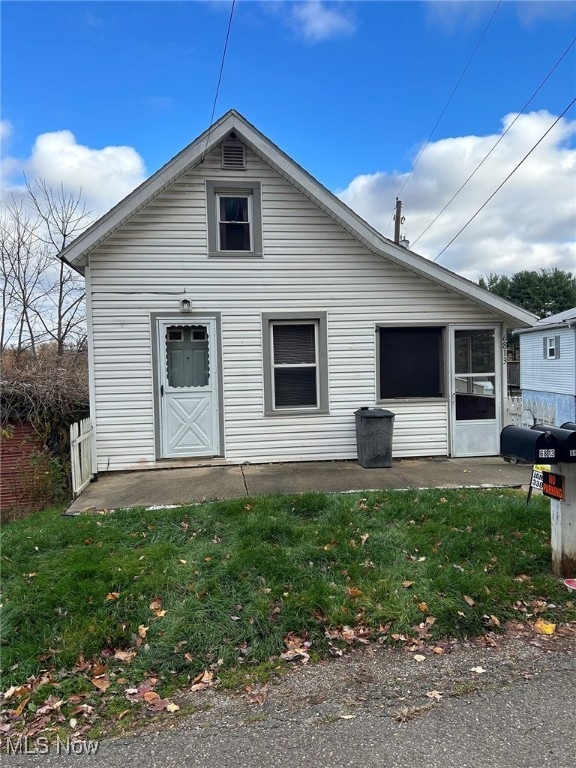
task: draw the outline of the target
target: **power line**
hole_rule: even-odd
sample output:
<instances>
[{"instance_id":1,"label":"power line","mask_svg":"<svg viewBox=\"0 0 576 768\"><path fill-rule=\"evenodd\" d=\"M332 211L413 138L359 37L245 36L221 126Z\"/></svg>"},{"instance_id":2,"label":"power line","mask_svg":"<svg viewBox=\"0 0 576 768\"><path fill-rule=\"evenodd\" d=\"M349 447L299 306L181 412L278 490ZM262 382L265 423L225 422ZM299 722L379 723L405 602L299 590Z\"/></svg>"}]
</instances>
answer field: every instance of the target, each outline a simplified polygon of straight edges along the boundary
<instances>
[{"instance_id":1,"label":"power line","mask_svg":"<svg viewBox=\"0 0 576 768\"><path fill-rule=\"evenodd\" d=\"M464 188L477 172L511 129L515 123L524 112L535 97L543 87L576 42L575 37L553 67L548 73L544 79L509 125L482 160L435 217L413 242L412 247L418 242L440 217Z\"/></svg>"},{"instance_id":2,"label":"power line","mask_svg":"<svg viewBox=\"0 0 576 768\"><path fill-rule=\"evenodd\" d=\"M452 100L480 46L499 8L501 4L502 0L499 1L481 35L458 80L452 91L433 128L424 145L421 149L415 161L409 174L403 184L398 194L400 195L410 179L424 151L431 140L440 122Z\"/></svg>"},{"instance_id":3,"label":"power line","mask_svg":"<svg viewBox=\"0 0 576 768\"><path fill-rule=\"evenodd\" d=\"M224 47L222 55L218 79L214 98L211 116L209 124L210 127L206 139L205 152L208 144L210 133L214 118L215 111L221 83L229 39L236 0L232 0L226 35Z\"/></svg>"},{"instance_id":4,"label":"power line","mask_svg":"<svg viewBox=\"0 0 576 768\"><path fill-rule=\"evenodd\" d=\"M576 98L574 98L540 138L532 147L508 175L474 214L458 232L454 236L433 260L435 263L447 249L478 215L502 187L511 177L544 139L561 119L576 102Z\"/></svg>"}]
</instances>

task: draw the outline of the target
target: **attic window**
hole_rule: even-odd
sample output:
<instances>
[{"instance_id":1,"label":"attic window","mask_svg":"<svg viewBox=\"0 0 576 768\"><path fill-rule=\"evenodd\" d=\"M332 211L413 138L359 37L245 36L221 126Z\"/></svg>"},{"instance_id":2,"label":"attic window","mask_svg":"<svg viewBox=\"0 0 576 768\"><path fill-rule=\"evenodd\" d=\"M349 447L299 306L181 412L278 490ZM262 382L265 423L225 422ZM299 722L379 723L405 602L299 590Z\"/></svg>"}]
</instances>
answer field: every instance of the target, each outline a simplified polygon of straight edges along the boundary
<instances>
[{"instance_id":1,"label":"attic window","mask_svg":"<svg viewBox=\"0 0 576 768\"><path fill-rule=\"evenodd\" d=\"M230 170L244 170L246 166L245 148L240 142L225 142L222 146L222 168Z\"/></svg>"},{"instance_id":2,"label":"attic window","mask_svg":"<svg viewBox=\"0 0 576 768\"><path fill-rule=\"evenodd\" d=\"M208 255L213 256L249 256L262 257L261 183L235 179L228 182L224 180L218 181L206 180L206 197L208 233Z\"/></svg>"}]
</instances>

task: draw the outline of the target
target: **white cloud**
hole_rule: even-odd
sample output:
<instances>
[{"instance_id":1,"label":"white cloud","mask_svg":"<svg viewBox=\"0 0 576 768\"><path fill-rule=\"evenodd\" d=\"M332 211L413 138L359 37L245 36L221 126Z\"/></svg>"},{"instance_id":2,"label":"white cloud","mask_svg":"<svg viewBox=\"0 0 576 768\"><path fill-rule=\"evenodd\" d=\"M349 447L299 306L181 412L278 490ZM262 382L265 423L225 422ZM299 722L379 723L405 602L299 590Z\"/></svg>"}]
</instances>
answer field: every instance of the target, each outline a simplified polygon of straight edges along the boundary
<instances>
[{"instance_id":1,"label":"white cloud","mask_svg":"<svg viewBox=\"0 0 576 768\"><path fill-rule=\"evenodd\" d=\"M296 2L289 5L291 23L305 40L313 43L322 41L329 38L352 34L355 29L355 24L344 8L340 7L335 3L328 5L320 0L305 0L301 2Z\"/></svg>"},{"instance_id":2,"label":"white cloud","mask_svg":"<svg viewBox=\"0 0 576 768\"><path fill-rule=\"evenodd\" d=\"M125 146L112 146L96 149L79 144L71 130L63 130L40 134L34 143L30 157L23 160L8 157L3 160L3 178L5 191L17 191L21 185L21 173L31 179L38 178L46 181L49 186L56 187L62 185L66 191L76 194L81 190L86 206L94 216L101 215L130 192L145 179L145 168L143 160L133 147Z\"/></svg>"},{"instance_id":3,"label":"white cloud","mask_svg":"<svg viewBox=\"0 0 576 768\"><path fill-rule=\"evenodd\" d=\"M576 133L576 121L571 122L563 118L472 222L439 259L438 263L471 279L493 272L510 274L520 270L550 267L576 271L576 237L574 195L576 180L576 149L570 148L569 141ZM509 114L503 118L502 132L496 135L449 138L430 143L425 149L401 196L406 220L402 229L415 251L429 258L434 258L489 197L556 119L545 110L524 115ZM392 238L393 230L391 223L395 199L408 174L377 173L356 177L339 196L378 230ZM516 117L516 121L481 168L440 217L419 240L421 234L488 153Z\"/></svg>"},{"instance_id":4,"label":"white cloud","mask_svg":"<svg viewBox=\"0 0 576 768\"><path fill-rule=\"evenodd\" d=\"M496 6L494 0L427 0L426 5L427 16L431 23L441 27L447 34L461 33L463 28L471 28L482 20L487 21L495 11ZM507 5L512 5L520 23L526 27L534 26L543 20L571 20L574 16L574 4L565 0L504 0Z\"/></svg>"},{"instance_id":5,"label":"white cloud","mask_svg":"<svg viewBox=\"0 0 576 768\"><path fill-rule=\"evenodd\" d=\"M0 120L0 141L5 142L12 135L13 131L13 127L9 120Z\"/></svg>"}]
</instances>

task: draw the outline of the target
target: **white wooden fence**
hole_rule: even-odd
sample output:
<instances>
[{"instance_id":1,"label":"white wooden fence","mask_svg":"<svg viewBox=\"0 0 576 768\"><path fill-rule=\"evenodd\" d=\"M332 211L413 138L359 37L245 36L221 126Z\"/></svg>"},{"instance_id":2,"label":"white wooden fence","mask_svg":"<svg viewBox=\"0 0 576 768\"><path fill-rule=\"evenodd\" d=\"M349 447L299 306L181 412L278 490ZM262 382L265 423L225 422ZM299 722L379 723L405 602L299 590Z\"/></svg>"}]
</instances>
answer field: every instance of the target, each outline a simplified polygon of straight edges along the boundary
<instances>
[{"instance_id":1,"label":"white wooden fence","mask_svg":"<svg viewBox=\"0 0 576 768\"><path fill-rule=\"evenodd\" d=\"M90 418L86 418L81 421L71 425L70 430L71 460L72 487L73 497L76 498L89 483L93 476L92 471L92 457L93 427Z\"/></svg>"},{"instance_id":2,"label":"white wooden fence","mask_svg":"<svg viewBox=\"0 0 576 768\"><path fill-rule=\"evenodd\" d=\"M553 405L549 405L529 399L520 397L508 397L505 417L506 425L511 425L529 427L539 424L551 425L555 425L555 409Z\"/></svg>"}]
</instances>

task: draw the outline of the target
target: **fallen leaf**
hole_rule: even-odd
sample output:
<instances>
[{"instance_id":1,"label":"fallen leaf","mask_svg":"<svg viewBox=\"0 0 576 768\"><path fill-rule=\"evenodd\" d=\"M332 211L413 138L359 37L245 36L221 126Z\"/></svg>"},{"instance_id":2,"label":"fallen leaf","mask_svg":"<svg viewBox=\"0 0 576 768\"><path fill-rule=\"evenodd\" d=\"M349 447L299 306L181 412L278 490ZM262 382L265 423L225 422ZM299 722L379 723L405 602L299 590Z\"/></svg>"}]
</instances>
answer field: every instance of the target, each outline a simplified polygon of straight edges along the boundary
<instances>
[{"instance_id":1,"label":"fallen leaf","mask_svg":"<svg viewBox=\"0 0 576 768\"><path fill-rule=\"evenodd\" d=\"M464 595L464 599L469 606L472 607L475 605L475 601L469 596L468 595Z\"/></svg>"},{"instance_id":2,"label":"fallen leaf","mask_svg":"<svg viewBox=\"0 0 576 768\"><path fill-rule=\"evenodd\" d=\"M218 678L215 675L214 671L210 670L205 670L199 673L193 680L193 684L191 687L191 691L199 691L215 685L219 682Z\"/></svg>"},{"instance_id":3,"label":"fallen leaf","mask_svg":"<svg viewBox=\"0 0 576 768\"><path fill-rule=\"evenodd\" d=\"M144 700L149 703L159 700L161 698L159 694L153 691L146 691L143 696Z\"/></svg>"},{"instance_id":4,"label":"fallen leaf","mask_svg":"<svg viewBox=\"0 0 576 768\"><path fill-rule=\"evenodd\" d=\"M109 592L106 597L106 600L117 600L120 594L119 592Z\"/></svg>"},{"instance_id":5,"label":"fallen leaf","mask_svg":"<svg viewBox=\"0 0 576 768\"><path fill-rule=\"evenodd\" d=\"M556 624L554 623L548 622L541 618L535 622L534 627L538 634L549 635L553 635L556 629Z\"/></svg>"},{"instance_id":6,"label":"fallen leaf","mask_svg":"<svg viewBox=\"0 0 576 768\"><path fill-rule=\"evenodd\" d=\"M353 588L348 588L347 591L349 596L354 599L362 595L363 591L356 587L351 587Z\"/></svg>"},{"instance_id":7,"label":"fallen leaf","mask_svg":"<svg viewBox=\"0 0 576 768\"><path fill-rule=\"evenodd\" d=\"M179 705L176 704L172 702L169 702L166 706L166 710L171 713L173 713L179 710L180 709Z\"/></svg>"},{"instance_id":8,"label":"fallen leaf","mask_svg":"<svg viewBox=\"0 0 576 768\"><path fill-rule=\"evenodd\" d=\"M104 692L107 690L111 683L109 679L102 677L96 677L91 679L94 686L98 688L100 691Z\"/></svg>"},{"instance_id":9,"label":"fallen leaf","mask_svg":"<svg viewBox=\"0 0 576 768\"><path fill-rule=\"evenodd\" d=\"M132 651L116 650L114 654L114 658L121 661L130 663L136 655L136 651Z\"/></svg>"},{"instance_id":10,"label":"fallen leaf","mask_svg":"<svg viewBox=\"0 0 576 768\"><path fill-rule=\"evenodd\" d=\"M423 655L419 654L415 654L413 657L414 660L418 662L422 662L427 658Z\"/></svg>"},{"instance_id":11,"label":"fallen leaf","mask_svg":"<svg viewBox=\"0 0 576 768\"><path fill-rule=\"evenodd\" d=\"M425 694L427 697L435 699L436 701L440 701L442 697L442 693L437 690L432 690L434 691L430 691Z\"/></svg>"},{"instance_id":12,"label":"fallen leaf","mask_svg":"<svg viewBox=\"0 0 576 768\"><path fill-rule=\"evenodd\" d=\"M16 717L20 717L24 708L30 700L32 696L28 696L22 699L22 700L14 712L14 716Z\"/></svg>"},{"instance_id":13,"label":"fallen leaf","mask_svg":"<svg viewBox=\"0 0 576 768\"><path fill-rule=\"evenodd\" d=\"M23 685L18 686L11 686L3 695L4 700L7 701L11 698L15 696L20 696L26 693L30 693L30 687Z\"/></svg>"},{"instance_id":14,"label":"fallen leaf","mask_svg":"<svg viewBox=\"0 0 576 768\"><path fill-rule=\"evenodd\" d=\"M475 673L480 674L485 673L486 671L483 667L479 666L476 667L472 668L469 670Z\"/></svg>"},{"instance_id":15,"label":"fallen leaf","mask_svg":"<svg viewBox=\"0 0 576 768\"><path fill-rule=\"evenodd\" d=\"M428 606L426 602L422 602L418 604L418 606L419 610L425 613L427 613L429 610Z\"/></svg>"},{"instance_id":16,"label":"fallen leaf","mask_svg":"<svg viewBox=\"0 0 576 768\"><path fill-rule=\"evenodd\" d=\"M402 586L407 589L411 587L415 582L406 580L407 581L402 582Z\"/></svg>"},{"instance_id":17,"label":"fallen leaf","mask_svg":"<svg viewBox=\"0 0 576 768\"><path fill-rule=\"evenodd\" d=\"M146 638L146 637L149 627L145 626L141 624L138 628L138 633L141 638Z\"/></svg>"}]
</instances>

